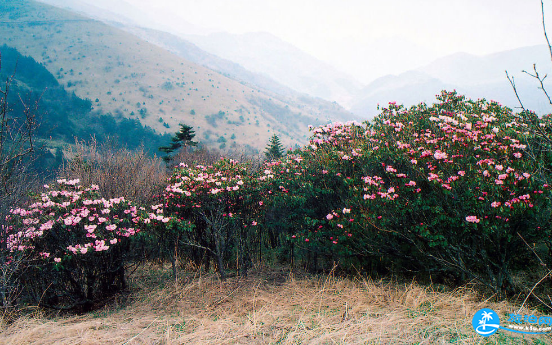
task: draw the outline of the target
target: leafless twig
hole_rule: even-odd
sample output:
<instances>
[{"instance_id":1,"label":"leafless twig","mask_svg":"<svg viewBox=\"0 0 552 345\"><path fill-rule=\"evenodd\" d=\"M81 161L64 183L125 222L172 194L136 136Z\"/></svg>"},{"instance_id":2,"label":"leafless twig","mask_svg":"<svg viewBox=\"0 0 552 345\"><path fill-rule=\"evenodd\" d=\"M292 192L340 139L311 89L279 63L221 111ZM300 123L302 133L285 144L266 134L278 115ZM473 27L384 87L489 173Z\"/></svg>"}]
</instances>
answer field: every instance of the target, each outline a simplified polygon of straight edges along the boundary
<instances>
[{"instance_id":1,"label":"leafless twig","mask_svg":"<svg viewBox=\"0 0 552 345\"><path fill-rule=\"evenodd\" d=\"M552 309L552 306L546 303L540 298L533 293L536 287L549 276L552 274L552 270L548 269L546 275L539 280L532 288L527 295L519 309L518 312L522 309L529 297L532 295L540 301L544 305L551 309ZM520 233L518 231L518 235L537 258L540 262L543 267L547 267L547 266L540 257L535 251L526 241Z\"/></svg>"}]
</instances>

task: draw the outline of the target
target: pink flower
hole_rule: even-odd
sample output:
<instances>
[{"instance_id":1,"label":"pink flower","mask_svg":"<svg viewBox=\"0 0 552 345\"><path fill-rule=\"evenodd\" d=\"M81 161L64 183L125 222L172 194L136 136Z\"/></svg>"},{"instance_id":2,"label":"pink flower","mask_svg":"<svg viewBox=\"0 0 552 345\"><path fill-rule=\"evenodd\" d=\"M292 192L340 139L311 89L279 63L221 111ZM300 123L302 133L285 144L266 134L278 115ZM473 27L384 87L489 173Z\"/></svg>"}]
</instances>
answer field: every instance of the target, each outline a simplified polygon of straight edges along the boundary
<instances>
[{"instance_id":1,"label":"pink flower","mask_svg":"<svg viewBox=\"0 0 552 345\"><path fill-rule=\"evenodd\" d=\"M491 203L491 207L495 208L500 206L502 204L499 202L495 202L497 201Z\"/></svg>"},{"instance_id":2,"label":"pink flower","mask_svg":"<svg viewBox=\"0 0 552 345\"><path fill-rule=\"evenodd\" d=\"M505 180L508 176L507 174L500 174L498 178L501 180Z\"/></svg>"},{"instance_id":3,"label":"pink flower","mask_svg":"<svg viewBox=\"0 0 552 345\"><path fill-rule=\"evenodd\" d=\"M446 153L439 150L438 150L434 153L433 157L438 160L444 159L448 158L448 155Z\"/></svg>"},{"instance_id":4,"label":"pink flower","mask_svg":"<svg viewBox=\"0 0 552 345\"><path fill-rule=\"evenodd\" d=\"M92 233L96 229L97 225L85 225L84 228L88 233Z\"/></svg>"},{"instance_id":5,"label":"pink flower","mask_svg":"<svg viewBox=\"0 0 552 345\"><path fill-rule=\"evenodd\" d=\"M331 214L329 214L326 216L327 220L330 220L334 218L335 217Z\"/></svg>"},{"instance_id":6,"label":"pink flower","mask_svg":"<svg viewBox=\"0 0 552 345\"><path fill-rule=\"evenodd\" d=\"M513 154L515 158L519 158L518 159L522 157L522 154L518 152L517 152Z\"/></svg>"},{"instance_id":7,"label":"pink flower","mask_svg":"<svg viewBox=\"0 0 552 345\"><path fill-rule=\"evenodd\" d=\"M481 221L475 216L468 216L464 219L466 219L466 221L473 223L478 223Z\"/></svg>"},{"instance_id":8,"label":"pink flower","mask_svg":"<svg viewBox=\"0 0 552 345\"><path fill-rule=\"evenodd\" d=\"M342 210L343 214L347 214L350 213L351 210L346 208L345 208Z\"/></svg>"},{"instance_id":9,"label":"pink flower","mask_svg":"<svg viewBox=\"0 0 552 345\"><path fill-rule=\"evenodd\" d=\"M118 238L113 238L115 239L111 239L110 242L109 240L110 244L116 244L118 240L116 239Z\"/></svg>"},{"instance_id":10,"label":"pink flower","mask_svg":"<svg viewBox=\"0 0 552 345\"><path fill-rule=\"evenodd\" d=\"M254 226L256 226L258 223L256 221L252 221L251 225Z\"/></svg>"},{"instance_id":11,"label":"pink flower","mask_svg":"<svg viewBox=\"0 0 552 345\"><path fill-rule=\"evenodd\" d=\"M54 261L57 263L61 262L61 258L56 257L55 259L54 257Z\"/></svg>"},{"instance_id":12,"label":"pink flower","mask_svg":"<svg viewBox=\"0 0 552 345\"><path fill-rule=\"evenodd\" d=\"M431 181L438 179L439 177L438 175L433 173L429 173L428 180Z\"/></svg>"}]
</instances>

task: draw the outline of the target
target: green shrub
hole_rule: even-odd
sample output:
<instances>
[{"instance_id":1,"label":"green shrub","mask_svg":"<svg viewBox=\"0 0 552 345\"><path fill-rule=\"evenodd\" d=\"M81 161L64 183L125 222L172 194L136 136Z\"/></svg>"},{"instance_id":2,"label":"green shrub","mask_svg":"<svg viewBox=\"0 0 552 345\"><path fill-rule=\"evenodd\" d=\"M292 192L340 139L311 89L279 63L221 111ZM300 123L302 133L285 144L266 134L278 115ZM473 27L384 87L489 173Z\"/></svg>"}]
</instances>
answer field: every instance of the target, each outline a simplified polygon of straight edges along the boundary
<instances>
[{"instance_id":1,"label":"green shrub","mask_svg":"<svg viewBox=\"0 0 552 345\"><path fill-rule=\"evenodd\" d=\"M138 221L137 208L123 198L105 199L99 197L96 191L98 187L93 185L87 189L79 185L79 180L70 180L60 179L57 184L50 187L46 186L48 190L34 197L34 202L25 208L16 208L11 210L10 229L7 246L12 253L24 253L28 258L28 263L24 270L22 281L27 297L41 305L64 309L76 308L87 310L108 296L125 288L125 266L130 255L130 239L140 230L135 226Z\"/></svg>"}]
</instances>

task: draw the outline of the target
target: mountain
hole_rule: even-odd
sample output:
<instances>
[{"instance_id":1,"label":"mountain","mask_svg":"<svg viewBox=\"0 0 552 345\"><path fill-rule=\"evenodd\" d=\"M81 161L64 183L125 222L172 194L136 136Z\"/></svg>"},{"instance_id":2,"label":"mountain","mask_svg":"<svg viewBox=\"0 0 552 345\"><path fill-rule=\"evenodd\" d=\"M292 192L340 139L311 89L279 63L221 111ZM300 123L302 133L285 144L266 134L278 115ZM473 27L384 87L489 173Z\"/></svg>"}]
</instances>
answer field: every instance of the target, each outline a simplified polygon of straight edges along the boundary
<instances>
[{"instance_id":1,"label":"mountain","mask_svg":"<svg viewBox=\"0 0 552 345\"><path fill-rule=\"evenodd\" d=\"M353 95L363 86L352 77L338 71L331 65L318 60L294 46L285 42L271 34L262 32L237 35L223 32L219 32L208 34L209 30L196 27L184 21L173 13L165 11L163 15L163 23L152 22L153 15L144 20L144 15L130 5L126 7L119 4L124 0L112 0L113 5L109 4L95 3L96 9L89 5L84 7L85 0L40 0L46 3L71 9L115 25L123 25L128 31L132 31L142 37L148 36L152 38L152 32L144 33L143 28L154 29L172 34L193 44L205 51L221 58L238 64L250 72L256 74L255 80L265 83L270 79L293 90L330 101L335 101L347 107ZM117 15L121 16L120 20L116 19ZM133 20L126 20L127 16ZM133 11L125 10L127 7Z\"/></svg>"},{"instance_id":2,"label":"mountain","mask_svg":"<svg viewBox=\"0 0 552 345\"><path fill-rule=\"evenodd\" d=\"M208 145L222 148L247 147L251 150L263 150L270 135L278 134L286 146L302 143L308 138L308 124L318 125L333 120L348 120L353 116L334 103L322 102L305 96L291 99L258 89L222 75L210 69L189 61L135 36L98 21L68 11L30 0L11 1L0 0L0 43L12 46L43 64L67 90L82 98L91 99L94 110L105 114L110 113L117 119L135 119L161 133L175 133L180 122L193 126L200 141Z\"/></svg>"},{"instance_id":3,"label":"mountain","mask_svg":"<svg viewBox=\"0 0 552 345\"><path fill-rule=\"evenodd\" d=\"M10 80L7 95L8 110L7 115L15 122L11 125L15 128L19 127L29 114L38 125L33 131L38 154L32 161L37 172L46 173L58 169L62 163L64 146L93 137L99 142L116 139L128 149L144 149L152 155L156 153L159 146L164 145L170 140L170 135L158 135L150 128L141 126L138 120L124 118L117 121L111 116L91 111L92 104L91 100L84 100L65 90L63 86L59 84L55 76L48 72L44 66L38 63L31 57L21 55L16 49L3 45L0 48L1 63L0 80Z\"/></svg>"},{"instance_id":4,"label":"mountain","mask_svg":"<svg viewBox=\"0 0 552 345\"><path fill-rule=\"evenodd\" d=\"M209 31L195 26L185 21L171 13L164 12L162 16L163 20L159 21L159 16L154 16L150 13L145 12L125 0L36 0L43 3L72 11L87 17L99 20L117 26L128 26L147 27L165 31L173 29L189 33L202 34L208 33Z\"/></svg>"},{"instance_id":5,"label":"mountain","mask_svg":"<svg viewBox=\"0 0 552 345\"><path fill-rule=\"evenodd\" d=\"M249 71L240 65L236 63L207 52L201 49L194 44L178 36L162 31L139 27L126 26L121 28L149 42L159 46L187 60L198 64L218 72L224 75L250 85L287 97L296 98L300 96L305 96L289 88L262 74Z\"/></svg>"},{"instance_id":6,"label":"mountain","mask_svg":"<svg viewBox=\"0 0 552 345\"><path fill-rule=\"evenodd\" d=\"M524 70L532 71L532 64L535 63L542 68L550 66L550 54L545 45L539 45L537 46L524 47L483 56L478 56L465 53L459 53L447 56L437 60L419 70L432 76L443 80L449 83L463 86L480 85L505 81L505 71L508 70L510 74L516 74Z\"/></svg>"},{"instance_id":7,"label":"mountain","mask_svg":"<svg viewBox=\"0 0 552 345\"><path fill-rule=\"evenodd\" d=\"M345 106L349 104L352 94L360 89L361 84L346 74L338 71L330 65L314 58L301 50L269 33L263 32L247 33L238 35L221 32L208 35L186 35L185 38L204 50L225 59L233 61L253 72L264 74L278 82L295 90L331 101L335 101Z\"/></svg>"},{"instance_id":8,"label":"mountain","mask_svg":"<svg viewBox=\"0 0 552 345\"><path fill-rule=\"evenodd\" d=\"M430 103L440 91L448 87L444 82L425 73L417 71L411 71L396 75L391 75L378 78L360 91L351 108L352 112L364 117L371 118L380 113L378 107L385 107L390 102L397 102L398 104L411 105L417 104L421 102L426 102Z\"/></svg>"},{"instance_id":9,"label":"mountain","mask_svg":"<svg viewBox=\"0 0 552 345\"><path fill-rule=\"evenodd\" d=\"M377 104L384 106L391 101L409 106L421 102L432 103L442 89L455 90L473 99L483 98L495 101L519 111L519 103L507 77L505 71L514 78L517 90L525 107L540 113L549 113L552 108L547 99L539 88L540 84L537 80L522 72L522 69L534 74L533 65L535 63L542 78L551 70L550 52L546 46L530 46L483 56L477 56L464 53L457 53L437 60L421 68L396 75L385 76L373 82L359 92L352 103L351 111L359 116L372 117L378 113ZM547 78L544 85L552 91L552 83Z\"/></svg>"},{"instance_id":10,"label":"mountain","mask_svg":"<svg viewBox=\"0 0 552 345\"><path fill-rule=\"evenodd\" d=\"M76 0L39 0L39 2L43 2L50 5L73 11L86 17L125 24L126 25L139 25L139 23L150 26L158 24L153 21L144 13L134 7L124 0L98 0L92 3ZM108 8L98 6L106 5L110 3Z\"/></svg>"}]
</instances>

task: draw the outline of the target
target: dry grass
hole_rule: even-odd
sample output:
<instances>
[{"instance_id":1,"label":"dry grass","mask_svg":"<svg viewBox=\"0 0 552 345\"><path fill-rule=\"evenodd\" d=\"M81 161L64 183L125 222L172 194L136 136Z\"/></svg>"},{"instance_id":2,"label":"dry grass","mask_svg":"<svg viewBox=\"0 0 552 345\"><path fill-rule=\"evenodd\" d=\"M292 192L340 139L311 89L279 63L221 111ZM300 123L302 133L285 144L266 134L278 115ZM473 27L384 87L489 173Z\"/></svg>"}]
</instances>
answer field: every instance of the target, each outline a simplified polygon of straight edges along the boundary
<instances>
[{"instance_id":1,"label":"dry grass","mask_svg":"<svg viewBox=\"0 0 552 345\"><path fill-rule=\"evenodd\" d=\"M150 157L143 149L132 151L121 148L117 148L109 142L99 144L93 139L88 142L78 142L73 146L69 147L65 155L70 158L57 176L80 179L82 185L87 186L97 184L103 197L112 198L123 196L142 205L154 202L156 196L161 193L168 177L165 166L161 159L156 157Z\"/></svg>"},{"instance_id":2,"label":"dry grass","mask_svg":"<svg viewBox=\"0 0 552 345\"><path fill-rule=\"evenodd\" d=\"M48 317L37 314L20 318L12 324L1 326L0 343L5 344L246 344L438 344L446 343L465 344L545 344L552 343L550 336L525 337L501 333L485 339L476 334L471 327L471 318L478 309L488 307L502 314L515 311L515 307L507 302L488 302L469 289L460 289L446 294L412 283L402 284L360 279L341 279L330 275L317 277L280 272L257 273L245 278L233 278L221 283L214 275L188 277L175 284L156 268L141 271L133 277L134 292L124 306L116 301L109 308L82 316Z\"/></svg>"}]
</instances>

